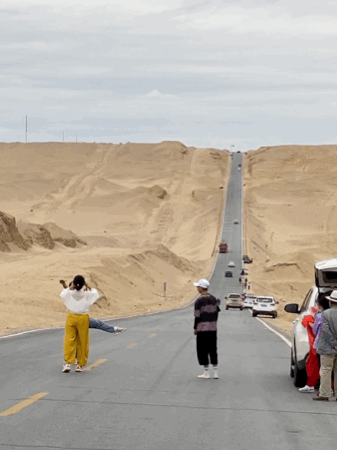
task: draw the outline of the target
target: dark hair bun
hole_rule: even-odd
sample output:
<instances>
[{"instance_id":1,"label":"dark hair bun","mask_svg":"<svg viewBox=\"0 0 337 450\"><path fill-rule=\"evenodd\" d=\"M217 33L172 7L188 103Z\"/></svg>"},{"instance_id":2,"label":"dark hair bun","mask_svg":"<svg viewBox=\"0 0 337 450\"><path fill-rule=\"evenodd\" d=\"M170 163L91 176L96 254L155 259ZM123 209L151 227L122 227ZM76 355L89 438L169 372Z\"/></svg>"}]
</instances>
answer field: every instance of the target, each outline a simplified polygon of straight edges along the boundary
<instances>
[{"instance_id":1,"label":"dark hair bun","mask_svg":"<svg viewBox=\"0 0 337 450\"><path fill-rule=\"evenodd\" d=\"M83 276L79 275L78 275L73 278L73 283L75 286L76 290L80 290L85 284L85 280Z\"/></svg>"}]
</instances>

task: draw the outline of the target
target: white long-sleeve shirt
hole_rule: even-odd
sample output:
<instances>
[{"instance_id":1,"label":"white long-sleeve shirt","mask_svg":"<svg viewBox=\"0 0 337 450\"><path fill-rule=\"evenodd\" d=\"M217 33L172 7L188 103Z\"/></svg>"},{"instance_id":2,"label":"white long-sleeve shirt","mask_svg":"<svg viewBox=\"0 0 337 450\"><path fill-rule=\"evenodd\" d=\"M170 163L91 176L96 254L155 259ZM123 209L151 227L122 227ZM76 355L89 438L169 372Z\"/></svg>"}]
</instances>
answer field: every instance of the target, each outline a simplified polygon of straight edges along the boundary
<instances>
[{"instance_id":1,"label":"white long-sleeve shirt","mask_svg":"<svg viewBox=\"0 0 337 450\"><path fill-rule=\"evenodd\" d=\"M78 314L86 314L89 310L90 306L99 298L99 293L94 287L90 290L86 291L82 289L78 291L76 290L71 290L67 288L62 291L60 295L63 300L66 307L71 313Z\"/></svg>"}]
</instances>

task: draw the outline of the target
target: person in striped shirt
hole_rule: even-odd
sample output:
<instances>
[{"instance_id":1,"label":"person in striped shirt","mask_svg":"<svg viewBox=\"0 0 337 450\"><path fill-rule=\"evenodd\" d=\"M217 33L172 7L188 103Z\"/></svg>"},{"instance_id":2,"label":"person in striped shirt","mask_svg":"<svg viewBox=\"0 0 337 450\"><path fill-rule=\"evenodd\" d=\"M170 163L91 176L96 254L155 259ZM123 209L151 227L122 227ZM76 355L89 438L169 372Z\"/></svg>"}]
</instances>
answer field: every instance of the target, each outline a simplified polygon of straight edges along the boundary
<instances>
[{"instance_id":1,"label":"person in striped shirt","mask_svg":"<svg viewBox=\"0 0 337 450\"><path fill-rule=\"evenodd\" d=\"M200 379L210 379L209 368L209 361L213 367L213 378L218 380L218 365L217 342L217 328L218 314L220 310L219 303L221 302L208 292L209 284L208 280L204 279L201 279L194 283L200 295L195 302L194 309L194 315L195 319L194 324L194 333L196 336L196 345L198 361L204 368L204 373L198 376Z\"/></svg>"}]
</instances>

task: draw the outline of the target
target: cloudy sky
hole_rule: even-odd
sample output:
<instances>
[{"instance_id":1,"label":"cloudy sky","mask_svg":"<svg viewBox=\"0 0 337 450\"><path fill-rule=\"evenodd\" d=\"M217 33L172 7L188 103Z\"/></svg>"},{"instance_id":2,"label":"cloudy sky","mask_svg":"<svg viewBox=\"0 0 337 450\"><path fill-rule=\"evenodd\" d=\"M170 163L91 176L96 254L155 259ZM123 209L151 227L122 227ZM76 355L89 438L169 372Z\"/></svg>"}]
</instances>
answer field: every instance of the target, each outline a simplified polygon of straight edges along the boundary
<instances>
[{"instance_id":1,"label":"cloudy sky","mask_svg":"<svg viewBox=\"0 0 337 450\"><path fill-rule=\"evenodd\" d=\"M234 144L236 150L247 150L269 145L337 143L337 1L289 0L164 0L66 0L0 0L0 142L25 141L25 116L28 115L28 141L63 141L63 130L66 141L77 141L94 142L158 142L164 140L179 140L186 144L201 147L229 148Z\"/></svg>"}]
</instances>

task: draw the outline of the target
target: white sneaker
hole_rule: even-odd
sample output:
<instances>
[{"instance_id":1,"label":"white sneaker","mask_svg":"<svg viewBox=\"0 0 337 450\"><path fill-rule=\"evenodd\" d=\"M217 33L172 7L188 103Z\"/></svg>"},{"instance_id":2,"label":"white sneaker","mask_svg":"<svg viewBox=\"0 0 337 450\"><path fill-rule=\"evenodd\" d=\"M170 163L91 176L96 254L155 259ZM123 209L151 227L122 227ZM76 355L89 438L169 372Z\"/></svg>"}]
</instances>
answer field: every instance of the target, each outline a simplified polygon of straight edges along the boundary
<instances>
[{"instance_id":1,"label":"white sneaker","mask_svg":"<svg viewBox=\"0 0 337 450\"><path fill-rule=\"evenodd\" d=\"M122 333L126 331L126 328L118 327L114 327L114 335L116 335Z\"/></svg>"},{"instance_id":2,"label":"white sneaker","mask_svg":"<svg viewBox=\"0 0 337 450\"><path fill-rule=\"evenodd\" d=\"M315 391L313 386L309 386L307 385L299 389L299 392L304 393L313 393Z\"/></svg>"},{"instance_id":3,"label":"white sneaker","mask_svg":"<svg viewBox=\"0 0 337 450\"><path fill-rule=\"evenodd\" d=\"M70 364L64 364L63 367L63 373L67 373L71 371L71 367Z\"/></svg>"},{"instance_id":4,"label":"white sneaker","mask_svg":"<svg viewBox=\"0 0 337 450\"><path fill-rule=\"evenodd\" d=\"M210 379L210 376L208 372L204 372L202 375L198 375L198 378L205 379Z\"/></svg>"},{"instance_id":5,"label":"white sneaker","mask_svg":"<svg viewBox=\"0 0 337 450\"><path fill-rule=\"evenodd\" d=\"M83 367L77 364L75 371L76 372L82 372L83 369L81 368Z\"/></svg>"},{"instance_id":6,"label":"white sneaker","mask_svg":"<svg viewBox=\"0 0 337 450\"><path fill-rule=\"evenodd\" d=\"M216 372L214 372L213 375L213 379L219 379L218 373Z\"/></svg>"}]
</instances>

